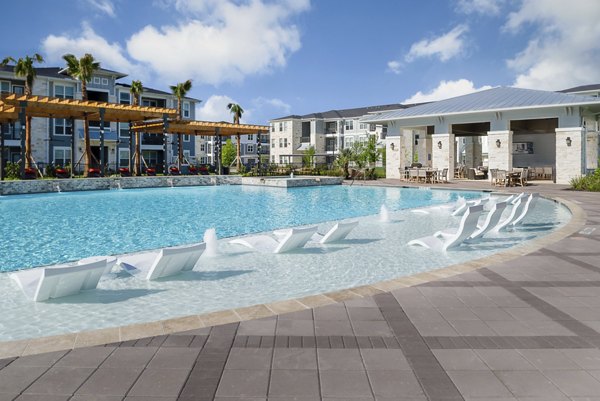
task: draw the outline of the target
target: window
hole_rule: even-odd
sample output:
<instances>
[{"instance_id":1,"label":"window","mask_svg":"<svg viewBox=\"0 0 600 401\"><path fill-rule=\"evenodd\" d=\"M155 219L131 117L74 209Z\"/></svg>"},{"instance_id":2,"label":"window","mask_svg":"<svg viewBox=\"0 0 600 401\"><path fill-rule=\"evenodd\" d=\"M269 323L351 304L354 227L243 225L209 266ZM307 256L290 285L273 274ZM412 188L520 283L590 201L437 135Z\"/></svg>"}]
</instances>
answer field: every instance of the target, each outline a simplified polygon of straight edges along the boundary
<instances>
[{"instance_id":1,"label":"window","mask_svg":"<svg viewBox=\"0 0 600 401\"><path fill-rule=\"evenodd\" d=\"M284 138L284 147L287 148L288 144L288 139L286 138Z\"/></svg>"},{"instance_id":2,"label":"window","mask_svg":"<svg viewBox=\"0 0 600 401\"><path fill-rule=\"evenodd\" d=\"M66 165L71 163L71 149L68 147L54 147L53 155L54 154L53 162L55 166L66 166Z\"/></svg>"},{"instance_id":3,"label":"window","mask_svg":"<svg viewBox=\"0 0 600 401\"><path fill-rule=\"evenodd\" d=\"M54 135L71 135L71 126L72 128L71 122L69 119L54 119Z\"/></svg>"},{"instance_id":4,"label":"window","mask_svg":"<svg viewBox=\"0 0 600 401\"><path fill-rule=\"evenodd\" d=\"M12 92L19 95L23 95L25 90L24 86L21 86L13 85L12 90Z\"/></svg>"},{"instance_id":5,"label":"window","mask_svg":"<svg viewBox=\"0 0 600 401\"><path fill-rule=\"evenodd\" d=\"M72 86L55 85L54 88L54 96L56 97L68 99L73 99L74 97L74 87Z\"/></svg>"},{"instance_id":6,"label":"window","mask_svg":"<svg viewBox=\"0 0 600 401\"><path fill-rule=\"evenodd\" d=\"M270 124L270 131L272 132L276 131L275 130L274 124Z\"/></svg>"},{"instance_id":7,"label":"window","mask_svg":"<svg viewBox=\"0 0 600 401\"><path fill-rule=\"evenodd\" d=\"M253 134L249 134L248 136L247 134L247 140L249 141L253 141L254 139L254 138Z\"/></svg>"},{"instance_id":8,"label":"window","mask_svg":"<svg viewBox=\"0 0 600 401\"><path fill-rule=\"evenodd\" d=\"M142 153L144 160L148 166L153 167L157 166L158 162L158 153L157 151L149 150L144 150Z\"/></svg>"},{"instance_id":9,"label":"window","mask_svg":"<svg viewBox=\"0 0 600 401\"><path fill-rule=\"evenodd\" d=\"M283 146L283 138L279 138L279 148L282 148Z\"/></svg>"},{"instance_id":10,"label":"window","mask_svg":"<svg viewBox=\"0 0 600 401\"><path fill-rule=\"evenodd\" d=\"M119 97L119 103L122 104L131 104L131 94L128 92L120 92Z\"/></svg>"},{"instance_id":11,"label":"window","mask_svg":"<svg viewBox=\"0 0 600 401\"><path fill-rule=\"evenodd\" d=\"M184 150L183 152L184 160L185 160L189 163L191 158L191 154L190 150Z\"/></svg>"},{"instance_id":12,"label":"window","mask_svg":"<svg viewBox=\"0 0 600 401\"><path fill-rule=\"evenodd\" d=\"M93 83L96 84L101 84L101 79L98 77L94 77L93 79Z\"/></svg>"},{"instance_id":13,"label":"window","mask_svg":"<svg viewBox=\"0 0 600 401\"><path fill-rule=\"evenodd\" d=\"M183 135L183 141L186 142L190 142L190 135Z\"/></svg>"},{"instance_id":14,"label":"window","mask_svg":"<svg viewBox=\"0 0 600 401\"><path fill-rule=\"evenodd\" d=\"M353 130L354 128L354 121L352 120L346 120L345 123L345 130Z\"/></svg>"},{"instance_id":15,"label":"window","mask_svg":"<svg viewBox=\"0 0 600 401\"><path fill-rule=\"evenodd\" d=\"M129 165L129 149L119 149L119 167L128 167Z\"/></svg>"},{"instance_id":16,"label":"window","mask_svg":"<svg viewBox=\"0 0 600 401\"><path fill-rule=\"evenodd\" d=\"M376 125L374 124L370 124L369 127L369 131L374 132L376 129Z\"/></svg>"},{"instance_id":17,"label":"window","mask_svg":"<svg viewBox=\"0 0 600 401\"><path fill-rule=\"evenodd\" d=\"M275 148L276 144L276 143L275 139L272 139L272 142L271 147Z\"/></svg>"},{"instance_id":18,"label":"window","mask_svg":"<svg viewBox=\"0 0 600 401\"><path fill-rule=\"evenodd\" d=\"M279 132L282 132L283 130L283 124L281 121L279 124Z\"/></svg>"},{"instance_id":19,"label":"window","mask_svg":"<svg viewBox=\"0 0 600 401\"><path fill-rule=\"evenodd\" d=\"M127 123L119 123L119 137L124 138L129 138L129 124Z\"/></svg>"},{"instance_id":20,"label":"window","mask_svg":"<svg viewBox=\"0 0 600 401\"><path fill-rule=\"evenodd\" d=\"M279 164L283 164L283 156L279 156Z\"/></svg>"},{"instance_id":21,"label":"window","mask_svg":"<svg viewBox=\"0 0 600 401\"><path fill-rule=\"evenodd\" d=\"M150 99L151 100L145 99L143 99L142 102L142 106L149 107L157 107L158 104L156 100Z\"/></svg>"},{"instance_id":22,"label":"window","mask_svg":"<svg viewBox=\"0 0 600 401\"><path fill-rule=\"evenodd\" d=\"M102 85L108 86L108 82L109 83L107 78L102 78L101 83L102 81Z\"/></svg>"},{"instance_id":23,"label":"window","mask_svg":"<svg viewBox=\"0 0 600 401\"><path fill-rule=\"evenodd\" d=\"M206 147L204 143L201 143L200 146L200 152L205 152Z\"/></svg>"},{"instance_id":24,"label":"window","mask_svg":"<svg viewBox=\"0 0 600 401\"><path fill-rule=\"evenodd\" d=\"M190 103L188 102L183 102L183 117L186 118L190 118Z\"/></svg>"},{"instance_id":25,"label":"window","mask_svg":"<svg viewBox=\"0 0 600 401\"><path fill-rule=\"evenodd\" d=\"M247 145L247 153L254 153L254 145L249 145L251 144Z\"/></svg>"},{"instance_id":26,"label":"window","mask_svg":"<svg viewBox=\"0 0 600 401\"><path fill-rule=\"evenodd\" d=\"M365 123L359 123L359 129L362 130L366 130L367 128L367 124Z\"/></svg>"},{"instance_id":27,"label":"window","mask_svg":"<svg viewBox=\"0 0 600 401\"><path fill-rule=\"evenodd\" d=\"M0 84L0 93L10 93L10 82L6 81L1 81Z\"/></svg>"},{"instance_id":28,"label":"window","mask_svg":"<svg viewBox=\"0 0 600 401\"><path fill-rule=\"evenodd\" d=\"M271 157L271 162L274 163L275 163L275 157L273 154Z\"/></svg>"}]
</instances>

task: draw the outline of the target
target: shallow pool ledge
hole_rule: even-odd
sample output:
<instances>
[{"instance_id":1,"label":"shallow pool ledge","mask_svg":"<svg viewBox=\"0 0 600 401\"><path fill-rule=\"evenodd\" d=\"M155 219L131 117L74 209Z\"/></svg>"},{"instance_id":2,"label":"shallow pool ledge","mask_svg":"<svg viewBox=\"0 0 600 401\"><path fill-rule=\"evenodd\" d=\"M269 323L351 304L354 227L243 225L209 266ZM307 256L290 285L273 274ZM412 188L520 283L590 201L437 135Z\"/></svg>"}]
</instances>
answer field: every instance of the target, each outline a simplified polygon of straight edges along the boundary
<instances>
[{"instance_id":1,"label":"shallow pool ledge","mask_svg":"<svg viewBox=\"0 0 600 401\"><path fill-rule=\"evenodd\" d=\"M417 274L323 294L317 294L295 299L290 299L220 311L171 319L96 330L45 337L4 342L0 342L0 359L114 343L198 329L230 323L267 317L371 296L401 288L409 287L457 275L501 262L506 262L536 251L551 244L559 241L581 230L585 225L587 216L584 210L574 202L561 198L554 198L554 200L566 206L572 212L572 218L565 226L545 236L527 242L523 244L486 257Z\"/></svg>"}]
</instances>

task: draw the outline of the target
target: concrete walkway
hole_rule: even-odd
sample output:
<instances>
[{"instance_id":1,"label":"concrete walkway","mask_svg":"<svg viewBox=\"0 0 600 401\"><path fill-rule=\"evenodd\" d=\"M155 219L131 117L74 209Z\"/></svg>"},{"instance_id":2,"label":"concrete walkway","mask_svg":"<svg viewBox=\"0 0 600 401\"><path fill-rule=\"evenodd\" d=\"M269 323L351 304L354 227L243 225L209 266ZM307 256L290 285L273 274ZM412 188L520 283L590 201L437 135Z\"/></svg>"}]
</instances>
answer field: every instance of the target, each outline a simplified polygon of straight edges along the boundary
<instances>
[{"instance_id":1,"label":"concrete walkway","mask_svg":"<svg viewBox=\"0 0 600 401\"><path fill-rule=\"evenodd\" d=\"M452 277L345 302L272 317L101 346L0 360L0 400L56 401L71 400L204 400L237 401L390 400L548 401L559 400L600 401L600 194L570 192L557 185L532 185L525 190L568 199L582 207L587 214L585 227L581 231L531 254ZM493 189L485 183L460 182L442 186L446 188ZM404 185L394 180L380 180L377 185Z\"/></svg>"}]
</instances>

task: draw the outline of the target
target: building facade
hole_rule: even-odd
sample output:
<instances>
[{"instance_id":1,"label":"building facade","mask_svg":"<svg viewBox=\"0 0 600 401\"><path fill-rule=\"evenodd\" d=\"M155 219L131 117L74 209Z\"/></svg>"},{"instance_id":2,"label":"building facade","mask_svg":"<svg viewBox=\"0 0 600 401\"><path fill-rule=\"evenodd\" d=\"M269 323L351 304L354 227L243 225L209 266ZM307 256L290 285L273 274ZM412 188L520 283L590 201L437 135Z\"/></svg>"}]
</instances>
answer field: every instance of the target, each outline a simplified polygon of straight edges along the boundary
<instances>
[{"instance_id":1,"label":"building facade","mask_svg":"<svg viewBox=\"0 0 600 401\"><path fill-rule=\"evenodd\" d=\"M379 144L383 145L387 130L387 124L375 123L371 124L362 122L359 120L366 115L383 111L404 109L409 106L398 104L336 110L303 115L292 115L270 120L270 162L276 164L294 165L298 167L302 165L302 159L308 149L313 147L315 152L313 163L331 165L342 149L352 147L354 143L366 142L370 136L375 135Z\"/></svg>"},{"instance_id":2,"label":"building facade","mask_svg":"<svg viewBox=\"0 0 600 401\"><path fill-rule=\"evenodd\" d=\"M33 160L41 171L48 165L61 166L74 165L76 170L83 171L84 141L83 120L74 120L74 127L69 119L33 118L31 127L32 151ZM102 151L109 171L115 171L121 167L132 168L133 146L129 131L129 121L107 123L104 127L104 148L100 147L100 121L90 121L90 139L93 164L100 162ZM32 89L33 95L56 97L70 99L82 99L81 83L67 75L65 70L57 67L49 68L36 68L37 75ZM96 71L87 86L88 100L126 104L133 104L129 85L117 82L128 75L105 69ZM162 135L143 134L141 144L142 168L161 166L166 157L167 163L176 163L178 151L177 136L167 135L167 154L165 155ZM3 134L5 141L5 160L15 162L21 159L21 135L24 135L19 123L3 125ZM145 87L141 99L141 105L159 107L176 108L177 100L175 96L167 92ZM0 68L0 92L24 94L24 79L15 76L12 65ZM195 140L185 135L183 139L184 159L190 163L196 163ZM185 98L182 104L182 119L194 119L197 99ZM75 154L71 155L74 148Z\"/></svg>"}]
</instances>

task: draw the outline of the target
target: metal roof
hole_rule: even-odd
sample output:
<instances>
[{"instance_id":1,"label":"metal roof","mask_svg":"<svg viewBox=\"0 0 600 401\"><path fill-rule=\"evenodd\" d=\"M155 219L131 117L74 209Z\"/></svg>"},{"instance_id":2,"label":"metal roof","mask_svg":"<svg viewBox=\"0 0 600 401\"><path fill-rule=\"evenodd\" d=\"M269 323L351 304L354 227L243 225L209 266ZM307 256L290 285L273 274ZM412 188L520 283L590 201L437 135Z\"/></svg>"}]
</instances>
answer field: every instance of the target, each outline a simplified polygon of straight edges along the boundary
<instances>
[{"instance_id":1,"label":"metal roof","mask_svg":"<svg viewBox=\"0 0 600 401\"><path fill-rule=\"evenodd\" d=\"M146 95L154 94L173 97L173 93L165 91L147 87L144 86L143 89L142 98ZM129 89L131 88L131 84L129 84L117 82L115 85L119 87L123 87ZM192 100L198 102L202 102L202 100L186 96L182 99Z\"/></svg>"},{"instance_id":2,"label":"metal roof","mask_svg":"<svg viewBox=\"0 0 600 401\"><path fill-rule=\"evenodd\" d=\"M269 121L276 121L294 119L331 119L352 118L361 117L370 113L376 113L384 111L403 109L413 105L393 104L389 104L387 105L382 105L370 106L348 109L331 110L323 112L310 113L302 116L294 115L272 119Z\"/></svg>"},{"instance_id":3,"label":"metal roof","mask_svg":"<svg viewBox=\"0 0 600 401\"><path fill-rule=\"evenodd\" d=\"M411 118L439 116L458 114L465 114L481 112L491 112L520 109L565 106L576 106L589 104L600 105L600 99L594 97L568 94L554 92L508 87L498 87L491 89L430 103L400 110L385 112L371 116L366 116L360 120L364 122L381 122Z\"/></svg>"},{"instance_id":4,"label":"metal roof","mask_svg":"<svg viewBox=\"0 0 600 401\"><path fill-rule=\"evenodd\" d=\"M569 93L580 92L589 91L600 90L600 84L590 84L588 85L584 85L570 88L559 91L559 92L564 93Z\"/></svg>"}]
</instances>

